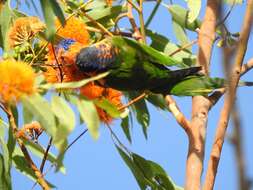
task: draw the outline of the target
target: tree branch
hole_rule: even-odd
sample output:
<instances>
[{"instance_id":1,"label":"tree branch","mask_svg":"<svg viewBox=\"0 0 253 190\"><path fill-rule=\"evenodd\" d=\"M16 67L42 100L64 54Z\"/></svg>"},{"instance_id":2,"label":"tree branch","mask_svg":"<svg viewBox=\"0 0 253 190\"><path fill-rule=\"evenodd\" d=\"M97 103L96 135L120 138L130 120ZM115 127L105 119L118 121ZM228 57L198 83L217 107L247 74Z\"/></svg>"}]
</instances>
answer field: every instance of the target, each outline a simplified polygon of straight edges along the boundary
<instances>
[{"instance_id":1,"label":"tree branch","mask_svg":"<svg viewBox=\"0 0 253 190\"><path fill-rule=\"evenodd\" d=\"M167 104L169 109L175 118L178 123L186 132L187 134L190 128L190 123L183 114L178 107L174 99L169 95L167 95L166 97L165 95L165 100Z\"/></svg>"},{"instance_id":2,"label":"tree branch","mask_svg":"<svg viewBox=\"0 0 253 190\"><path fill-rule=\"evenodd\" d=\"M206 97L200 96L195 96L192 100L192 111L191 132L189 137L189 142L188 155L186 165L186 175L185 190L196 190L200 189L201 185L201 178L203 167L203 162L205 149L206 127L208 115L209 107L209 101ZM203 67L203 72L208 76L213 43L215 39L216 22L217 18L217 12L219 5L217 0L208 0L207 3L205 14L199 33L198 46L199 44L199 50L197 58L197 63Z\"/></svg>"},{"instance_id":3,"label":"tree branch","mask_svg":"<svg viewBox=\"0 0 253 190\"><path fill-rule=\"evenodd\" d=\"M233 68L232 72L229 79L229 83L228 92L226 95L224 105L221 112L220 117L217 128L214 142L211 153L210 159L208 163L208 167L204 185L203 190L212 190L214 186L215 179L223 145L229 118L231 110L232 110L235 99L237 86L239 81L242 62L246 51L251 27L252 27L253 17L253 0L248 0L243 24L241 32L241 35L239 39L238 47Z\"/></svg>"}]
</instances>

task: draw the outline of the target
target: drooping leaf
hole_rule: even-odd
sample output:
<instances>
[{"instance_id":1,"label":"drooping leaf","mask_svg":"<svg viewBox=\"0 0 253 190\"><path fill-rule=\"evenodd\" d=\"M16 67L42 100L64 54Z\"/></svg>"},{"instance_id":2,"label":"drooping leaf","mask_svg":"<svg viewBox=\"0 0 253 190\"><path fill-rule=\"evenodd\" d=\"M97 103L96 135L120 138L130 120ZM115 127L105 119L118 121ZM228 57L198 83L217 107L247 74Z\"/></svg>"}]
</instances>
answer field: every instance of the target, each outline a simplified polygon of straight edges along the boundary
<instances>
[{"instance_id":1,"label":"drooping leaf","mask_svg":"<svg viewBox=\"0 0 253 190\"><path fill-rule=\"evenodd\" d=\"M10 172L12 160L11 159L9 156L9 152L8 147L4 140L5 127L4 129L1 125L5 125L4 122L1 122L0 128L0 151L1 149L0 156L0 189L12 190L11 179L11 174Z\"/></svg>"},{"instance_id":2,"label":"drooping leaf","mask_svg":"<svg viewBox=\"0 0 253 190\"><path fill-rule=\"evenodd\" d=\"M145 190L146 188L147 181L146 183L145 178L143 175L142 171L134 164L132 159L130 155L126 154L121 148L116 145L115 145L119 153L122 158L133 174L141 190Z\"/></svg>"},{"instance_id":3,"label":"drooping leaf","mask_svg":"<svg viewBox=\"0 0 253 190\"><path fill-rule=\"evenodd\" d=\"M104 98L100 99L94 101L95 105L101 108L107 112L110 116L114 118L118 118L121 117L121 113L115 105L110 102L110 101Z\"/></svg>"},{"instance_id":4,"label":"drooping leaf","mask_svg":"<svg viewBox=\"0 0 253 190\"><path fill-rule=\"evenodd\" d=\"M34 95L27 97L23 97L22 99L22 103L26 110L31 113L34 117L41 125L50 136L55 137L57 129L56 126L54 114L50 105L48 102L46 102L48 101L38 94L34 94Z\"/></svg>"},{"instance_id":5,"label":"drooping leaf","mask_svg":"<svg viewBox=\"0 0 253 190\"><path fill-rule=\"evenodd\" d=\"M175 4L176 5L171 5L167 7L172 16L172 19L177 23L184 28L188 29L189 30L194 31L198 28L200 28L201 22L201 21L197 19L192 22L189 22L188 17L189 11L188 11L184 8L180 6Z\"/></svg>"},{"instance_id":6,"label":"drooping leaf","mask_svg":"<svg viewBox=\"0 0 253 190\"><path fill-rule=\"evenodd\" d=\"M147 160L139 155L131 152L126 152L120 147L116 145L116 147L119 153L135 177L137 182L138 182L139 186L142 190L150 189L159 190L177 190L182 189L175 184L160 165L152 161L148 160Z\"/></svg>"},{"instance_id":7,"label":"drooping leaf","mask_svg":"<svg viewBox=\"0 0 253 190\"><path fill-rule=\"evenodd\" d=\"M130 132L129 117L126 117L122 119L121 123L121 127L129 142L131 143L132 141Z\"/></svg>"},{"instance_id":8,"label":"drooping leaf","mask_svg":"<svg viewBox=\"0 0 253 190\"><path fill-rule=\"evenodd\" d=\"M173 20L172 23L173 28L174 32L175 35L177 39L182 46L187 44L190 43L190 42L186 33L186 32L183 27ZM191 47L186 48L189 50L191 50Z\"/></svg>"},{"instance_id":9,"label":"drooping leaf","mask_svg":"<svg viewBox=\"0 0 253 190\"><path fill-rule=\"evenodd\" d=\"M12 16L12 11L10 7L10 0L9 0L5 2L4 2L2 6L3 6L0 12L0 47L1 47L6 51L7 51L9 47L8 46L8 32L10 27L9 27L11 22Z\"/></svg>"},{"instance_id":10,"label":"drooping leaf","mask_svg":"<svg viewBox=\"0 0 253 190\"><path fill-rule=\"evenodd\" d=\"M188 20L190 23L194 22L197 18L200 12L201 6L201 0L187 0L188 7L190 11L189 12L188 16Z\"/></svg>"},{"instance_id":11,"label":"drooping leaf","mask_svg":"<svg viewBox=\"0 0 253 190\"><path fill-rule=\"evenodd\" d=\"M40 0L40 2L42 10L45 20L47 27L46 34L48 41L53 42L55 33L56 32L55 23L55 15L57 16L63 26L65 20L64 17L64 15L61 9L56 0Z\"/></svg>"},{"instance_id":12,"label":"drooping leaf","mask_svg":"<svg viewBox=\"0 0 253 190\"><path fill-rule=\"evenodd\" d=\"M147 98L146 99L147 101L154 105L154 106L163 110L167 109L165 98L161 95L157 94L149 94Z\"/></svg>"},{"instance_id":13,"label":"drooping leaf","mask_svg":"<svg viewBox=\"0 0 253 190\"><path fill-rule=\"evenodd\" d=\"M143 132L146 139L148 137L147 135L147 131L150 121L150 116L146 103L144 99L141 99L133 104L132 107L135 113L136 113L136 117L138 122L142 127ZM139 94L138 93L130 92L132 93L127 93L129 94L129 98L132 99L136 98Z\"/></svg>"},{"instance_id":14,"label":"drooping leaf","mask_svg":"<svg viewBox=\"0 0 253 190\"><path fill-rule=\"evenodd\" d=\"M61 140L67 139L67 137L73 130L75 126L75 115L73 111L64 99L58 96L53 96L52 98L51 107L52 105L52 110L57 118L58 119L58 123L56 135L54 139L54 142L63 141Z\"/></svg>"},{"instance_id":15,"label":"drooping leaf","mask_svg":"<svg viewBox=\"0 0 253 190\"><path fill-rule=\"evenodd\" d=\"M11 183L11 179L10 172L8 172L8 168L5 168L5 163L4 165L5 161L4 157L1 153L0 155L0 189L7 190L11 190L12 188Z\"/></svg>"},{"instance_id":16,"label":"drooping leaf","mask_svg":"<svg viewBox=\"0 0 253 190\"><path fill-rule=\"evenodd\" d=\"M70 102L77 106L79 112L82 119L86 124L89 132L93 139L98 139L99 135L99 130L100 122L98 114L95 106L93 102L80 97L81 98L77 98L76 96L70 96Z\"/></svg>"}]
</instances>

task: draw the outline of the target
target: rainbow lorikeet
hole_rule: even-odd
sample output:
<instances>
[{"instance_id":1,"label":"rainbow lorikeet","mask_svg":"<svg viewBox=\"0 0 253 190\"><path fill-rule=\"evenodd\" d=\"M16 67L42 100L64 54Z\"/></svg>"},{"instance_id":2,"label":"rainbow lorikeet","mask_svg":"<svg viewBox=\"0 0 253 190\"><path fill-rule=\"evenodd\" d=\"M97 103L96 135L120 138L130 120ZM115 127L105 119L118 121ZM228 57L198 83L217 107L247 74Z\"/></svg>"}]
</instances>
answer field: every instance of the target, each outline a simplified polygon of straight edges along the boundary
<instances>
[{"instance_id":1,"label":"rainbow lorikeet","mask_svg":"<svg viewBox=\"0 0 253 190\"><path fill-rule=\"evenodd\" d=\"M158 51L149 46L124 37L114 36L105 39L93 45L82 48L76 57L76 65L82 72L89 73L100 73L108 71L110 72L104 79L103 85L122 91L150 91L154 93L159 93L164 95L169 94L183 96L204 95L211 92L215 89L222 87L224 85L224 81L220 79L207 77L200 74L201 67L190 67L161 52ZM65 49L75 41L69 39L61 42L61 46ZM180 68L176 70L172 70L171 68Z\"/></svg>"}]
</instances>

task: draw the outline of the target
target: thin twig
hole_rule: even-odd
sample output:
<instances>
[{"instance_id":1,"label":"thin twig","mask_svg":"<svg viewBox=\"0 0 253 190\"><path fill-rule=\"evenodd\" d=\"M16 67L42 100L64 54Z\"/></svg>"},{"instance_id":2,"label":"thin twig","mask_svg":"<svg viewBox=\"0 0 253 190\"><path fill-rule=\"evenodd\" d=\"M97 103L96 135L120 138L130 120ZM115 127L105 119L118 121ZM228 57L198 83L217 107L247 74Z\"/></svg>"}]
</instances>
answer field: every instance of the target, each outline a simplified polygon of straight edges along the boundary
<instances>
[{"instance_id":1,"label":"thin twig","mask_svg":"<svg viewBox=\"0 0 253 190\"><path fill-rule=\"evenodd\" d=\"M128 107L142 99L146 96L147 96L147 93L145 92L143 93L129 102L125 105L121 106L118 110L120 111Z\"/></svg>"},{"instance_id":2,"label":"thin twig","mask_svg":"<svg viewBox=\"0 0 253 190\"><path fill-rule=\"evenodd\" d=\"M198 42L198 40L194 40L192 41L189 43L188 43L174 51L175 52L170 53L169 56L172 56L180 52L181 51L186 50L184 49L188 49L187 48L192 46Z\"/></svg>"},{"instance_id":3,"label":"thin twig","mask_svg":"<svg viewBox=\"0 0 253 190\"><path fill-rule=\"evenodd\" d=\"M47 183L42 174L35 164L30 156L28 151L25 146L21 138L17 138L16 133L17 135L18 129L18 128L16 125L14 117L12 112L10 106L5 106L6 114L7 114L10 126L10 127L12 130L13 134L17 141L21 150L28 165L33 171L36 177L37 177L37 181L43 189L44 190L50 190L50 188Z\"/></svg>"},{"instance_id":4,"label":"thin twig","mask_svg":"<svg viewBox=\"0 0 253 190\"><path fill-rule=\"evenodd\" d=\"M66 148L64 151L64 155L79 139L89 130L87 129L86 129L78 135ZM41 175L44 177L51 171L51 170L56 163L52 163L49 167L46 172ZM33 190L37 184L37 182L35 182L32 187L31 190Z\"/></svg>"},{"instance_id":5,"label":"thin twig","mask_svg":"<svg viewBox=\"0 0 253 190\"><path fill-rule=\"evenodd\" d=\"M161 3L161 0L157 0L157 2L150 15L148 18L146 23L145 24L145 28L148 28L149 25L153 19Z\"/></svg>"},{"instance_id":6,"label":"thin twig","mask_svg":"<svg viewBox=\"0 0 253 190\"><path fill-rule=\"evenodd\" d=\"M127 16L128 18L130 23L132 26L134 32L133 33L133 37L138 41L142 41L142 37L138 27L135 21L132 11L133 7L132 3L129 3L133 1L132 0L128 0L127 9L128 7Z\"/></svg>"},{"instance_id":7,"label":"thin twig","mask_svg":"<svg viewBox=\"0 0 253 190\"><path fill-rule=\"evenodd\" d=\"M146 32L143 14L143 0L139 0L139 10L140 8L139 15L140 29L140 30L142 38L142 42L146 44Z\"/></svg>"},{"instance_id":8,"label":"thin twig","mask_svg":"<svg viewBox=\"0 0 253 190\"><path fill-rule=\"evenodd\" d=\"M47 158L50 148L51 147L53 138L51 137L49 141L45 152L41 163L40 168L41 173L43 173L43 171Z\"/></svg>"},{"instance_id":9,"label":"thin twig","mask_svg":"<svg viewBox=\"0 0 253 190\"><path fill-rule=\"evenodd\" d=\"M232 72L229 79L229 83L228 92L226 95L224 105L221 112L219 121L215 136L215 138L211 153L210 159L208 163L208 167L204 185L203 190L212 190L214 186L217 170L219 162L227 128L231 110L232 110L235 99L237 86L239 81L241 67L245 53L246 53L247 45L253 20L253 0L248 0L243 25L241 30L241 34L239 40L238 47L233 68Z\"/></svg>"}]
</instances>

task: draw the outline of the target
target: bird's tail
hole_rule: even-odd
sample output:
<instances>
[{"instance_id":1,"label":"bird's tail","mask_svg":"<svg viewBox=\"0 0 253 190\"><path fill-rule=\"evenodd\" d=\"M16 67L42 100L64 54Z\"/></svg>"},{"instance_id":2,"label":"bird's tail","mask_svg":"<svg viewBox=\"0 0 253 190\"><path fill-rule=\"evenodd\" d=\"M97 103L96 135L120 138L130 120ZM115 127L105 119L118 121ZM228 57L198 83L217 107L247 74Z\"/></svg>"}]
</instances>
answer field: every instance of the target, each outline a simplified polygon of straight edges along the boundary
<instances>
[{"instance_id":1,"label":"bird's tail","mask_svg":"<svg viewBox=\"0 0 253 190\"><path fill-rule=\"evenodd\" d=\"M215 91L225 89L228 85L228 84L226 80L221 78L213 78L206 76L190 76L185 78L181 81L177 83L169 90L169 94L172 94L178 96L190 96L203 95L207 95ZM239 81L238 87L239 86L249 86L247 87L253 86L253 82L243 81Z\"/></svg>"}]
</instances>

